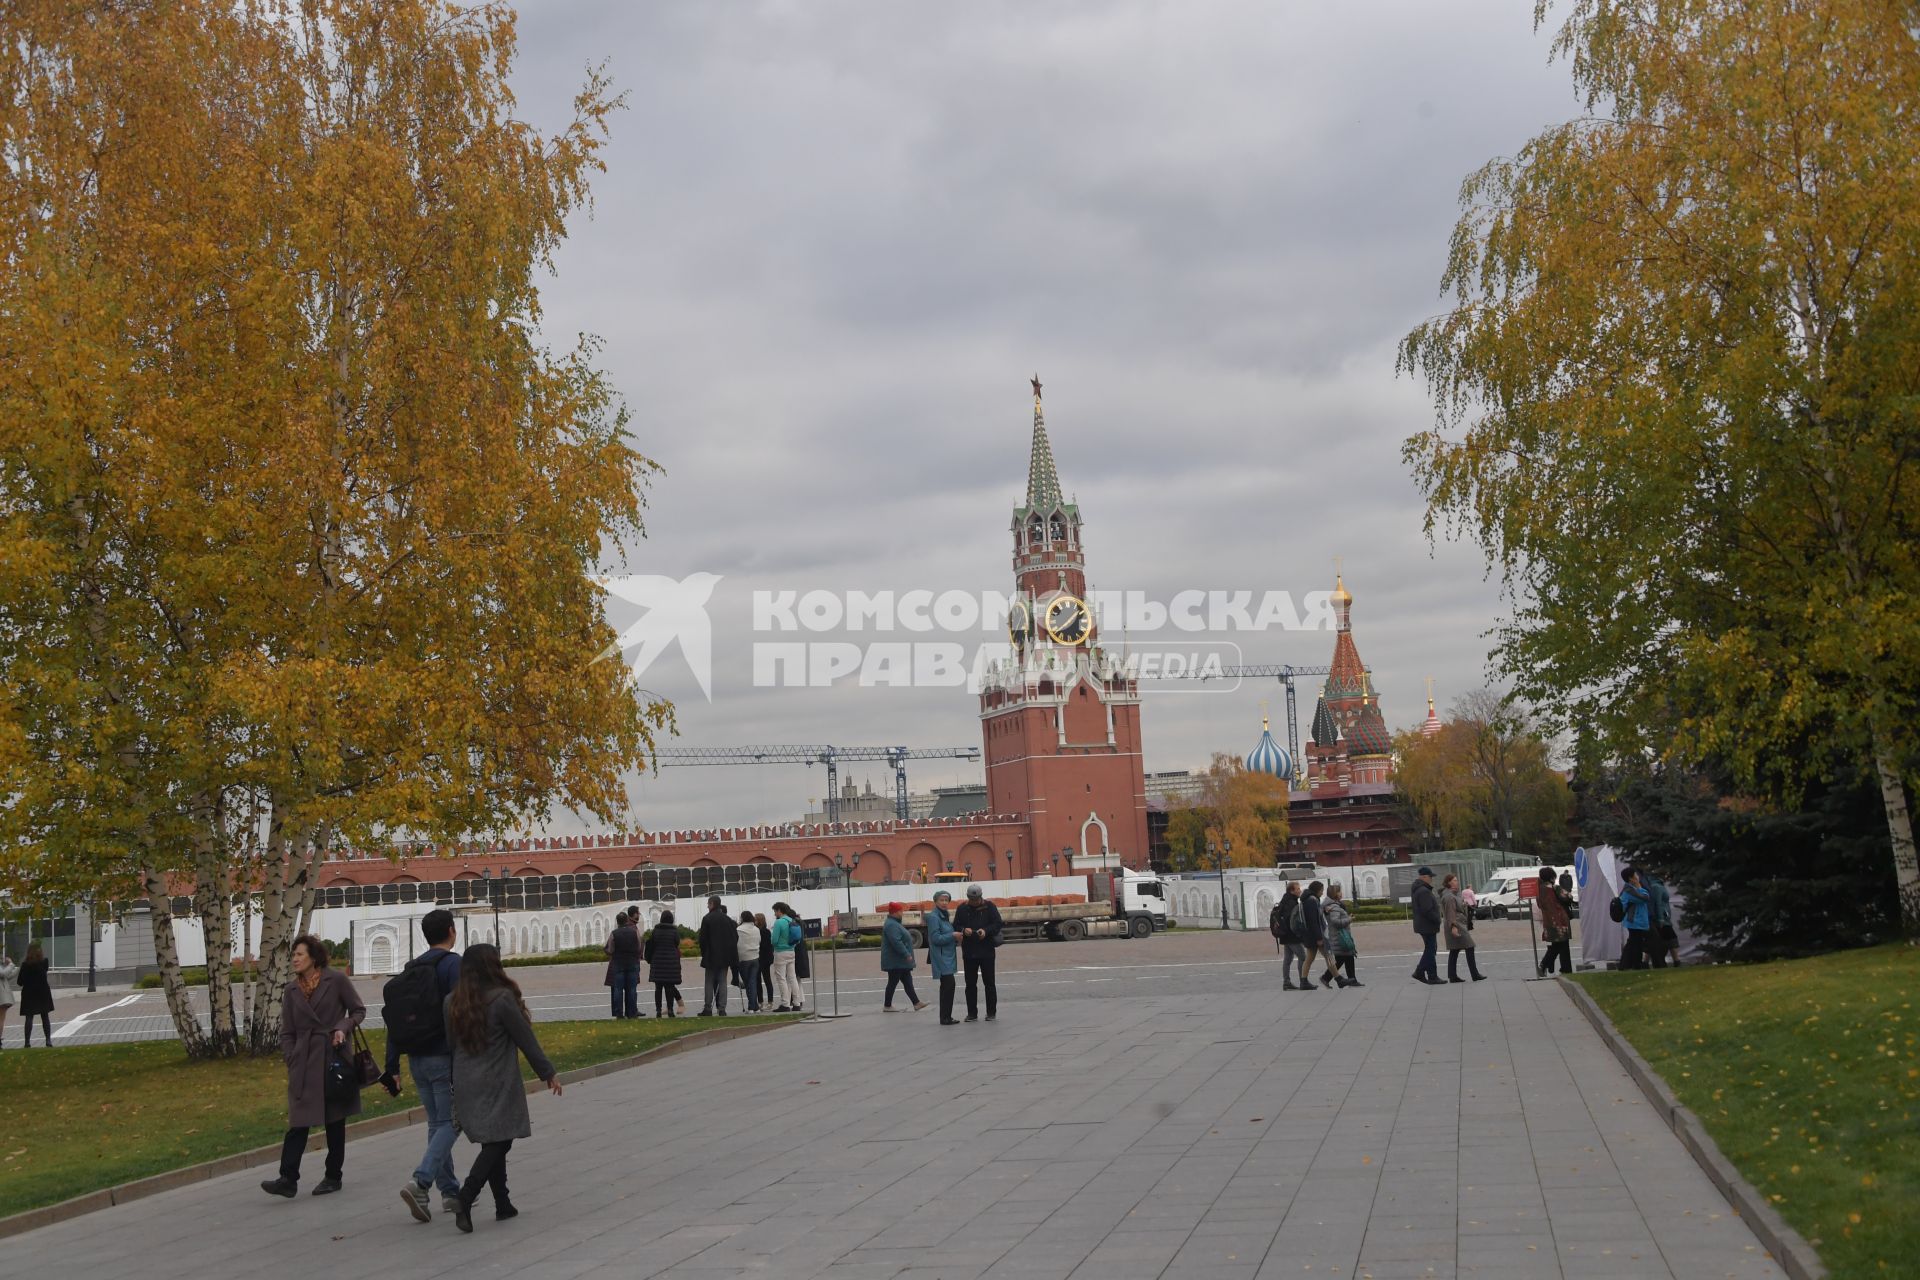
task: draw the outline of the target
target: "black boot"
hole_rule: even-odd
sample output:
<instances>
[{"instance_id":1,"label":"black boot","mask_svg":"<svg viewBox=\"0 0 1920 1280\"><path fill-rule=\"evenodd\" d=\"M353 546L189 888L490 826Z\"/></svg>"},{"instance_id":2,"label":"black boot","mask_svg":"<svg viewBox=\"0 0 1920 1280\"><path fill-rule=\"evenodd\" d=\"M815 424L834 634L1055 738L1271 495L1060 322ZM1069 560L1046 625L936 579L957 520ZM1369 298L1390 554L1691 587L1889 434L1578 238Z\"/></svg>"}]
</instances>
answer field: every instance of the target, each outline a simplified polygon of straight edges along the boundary
<instances>
[{"instance_id":1,"label":"black boot","mask_svg":"<svg viewBox=\"0 0 1920 1280\"><path fill-rule=\"evenodd\" d=\"M280 1176L273 1179L262 1181L260 1185L262 1190L272 1195L291 1198L297 1194L297 1181L284 1176Z\"/></svg>"}]
</instances>

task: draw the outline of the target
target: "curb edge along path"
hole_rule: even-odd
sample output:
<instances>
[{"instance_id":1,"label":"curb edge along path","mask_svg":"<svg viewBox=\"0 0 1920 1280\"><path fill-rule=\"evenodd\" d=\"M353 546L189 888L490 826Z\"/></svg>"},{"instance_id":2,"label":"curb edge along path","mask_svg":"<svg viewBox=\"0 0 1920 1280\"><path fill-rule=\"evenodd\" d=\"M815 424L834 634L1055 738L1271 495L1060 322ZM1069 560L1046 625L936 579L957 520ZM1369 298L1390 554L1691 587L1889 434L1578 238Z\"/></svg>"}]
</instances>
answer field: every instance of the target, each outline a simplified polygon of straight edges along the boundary
<instances>
[{"instance_id":1,"label":"curb edge along path","mask_svg":"<svg viewBox=\"0 0 1920 1280\"><path fill-rule=\"evenodd\" d=\"M1637 1084L1660 1116L1747 1225L1794 1280L1824 1280L1829 1274L1814 1248L1786 1222L1761 1193L1747 1181L1717 1147L1697 1117L1681 1103L1662 1078L1618 1030L1590 994L1577 984L1563 979L1558 982Z\"/></svg>"},{"instance_id":2,"label":"curb edge along path","mask_svg":"<svg viewBox=\"0 0 1920 1280\"><path fill-rule=\"evenodd\" d=\"M278 1161L282 1146L278 1142L91 1192L48 1205L0 1218L0 1240L193 1184ZM803 1023L809 1019L794 1019L784 1022L701 1030L632 1055L561 1072L558 1077L564 1086L633 1068L708 1045ZM417 1106L347 1125L348 1143L426 1122L424 1106ZM309 1139L308 1151L324 1150L324 1134L316 1129ZM538 1080L524 1083L529 1095L546 1087Z\"/></svg>"}]
</instances>

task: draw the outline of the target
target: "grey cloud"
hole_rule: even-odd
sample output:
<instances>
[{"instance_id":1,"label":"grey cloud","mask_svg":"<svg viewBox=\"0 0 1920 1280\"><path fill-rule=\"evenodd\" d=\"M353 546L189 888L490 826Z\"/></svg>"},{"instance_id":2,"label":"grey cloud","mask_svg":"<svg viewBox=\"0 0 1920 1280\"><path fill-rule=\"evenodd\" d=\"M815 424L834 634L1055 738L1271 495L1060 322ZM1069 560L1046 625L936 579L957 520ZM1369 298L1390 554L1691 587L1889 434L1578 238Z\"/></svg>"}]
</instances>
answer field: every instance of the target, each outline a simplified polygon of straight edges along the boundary
<instances>
[{"instance_id":1,"label":"grey cloud","mask_svg":"<svg viewBox=\"0 0 1920 1280\"><path fill-rule=\"evenodd\" d=\"M1338 554L1357 598L1357 638L1396 726L1418 720L1429 673L1443 703L1484 681L1485 632L1500 604L1472 547L1429 548L1398 446L1431 416L1421 387L1392 373L1395 341L1441 303L1435 293L1461 178L1576 107L1523 8L1487 0L1330 5L1301 3L982 5L608 3L581 0L527 7L515 87L526 115L549 128L561 121L585 64L605 58L631 109L616 118L592 221L579 222L542 294L552 341L586 330L606 338L605 364L633 408L637 445L664 463L634 571L726 574L716 600L716 700L708 705L676 658L656 666L645 682L678 699L683 741L977 742L972 701L960 690L749 690L748 599L753 588L1009 587L1006 520L1025 480L1029 372L1039 370L1063 480L1085 511L1094 584L1167 594L1185 587L1325 589ZM677 771L636 783L636 823L654 826L791 817L823 784L809 770ZM1145 717L1150 769L1201 765L1212 750L1250 747L1265 690L1151 700ZM1257 636L1249 660L1325 662L1330 635Z\"/></svg>"}]
</instances>

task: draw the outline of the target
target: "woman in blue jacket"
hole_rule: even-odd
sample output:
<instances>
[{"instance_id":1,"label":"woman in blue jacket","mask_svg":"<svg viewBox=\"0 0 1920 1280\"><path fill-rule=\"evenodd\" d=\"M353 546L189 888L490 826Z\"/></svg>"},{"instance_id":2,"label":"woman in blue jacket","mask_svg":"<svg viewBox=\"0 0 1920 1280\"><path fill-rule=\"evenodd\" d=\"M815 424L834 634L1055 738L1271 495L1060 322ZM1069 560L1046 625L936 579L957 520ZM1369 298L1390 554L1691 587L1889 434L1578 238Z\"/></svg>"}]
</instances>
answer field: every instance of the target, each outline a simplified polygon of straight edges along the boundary
<instances>
[{"instance_id":1,"label":"woman in blue jacket","mask_svg":"<svg viewBox=\"0 0 1920 1280\"><path fill-rule=\"evenodd\" d=\"M1649 931L1650 921L1650 896L1637 869L1628 866L1622 868L1622 887L1619 897L1622 908L1622 923L1628 934L1620 958L1620 969L1640 969L1648 967L1651 942Z\"/></svg>"},{"instance_id":2,"label":"woman in blue jacket","mask_svg":"<svg viewBox=\"0 0 1920 1280\"><path fill-rule=\"evenodd\" d=\"M939 979L940 1025L958 1025L954 1012L958 936L952 925L949 910L951 894L942 889L934 895L934 910L927 915L925 922L930 972Z\"/></svg>"},{"instance_id":3,"label":"woman in blue jacket","mask_svg":"<svg viewBox=\"0 0 1920 1280\"><path fill-rule=\"evenodd\" d=\"M887 918L883 926L881 967L887 974L887 983L883 999L883 1012L895 1011L892 1002L895 988L903 988L915 1012L924 1009L927 1005L918 999L911 977L914 962L911 938L901 920L904 904L892 902L887 905Z\"/></svg>"}]
</instances>

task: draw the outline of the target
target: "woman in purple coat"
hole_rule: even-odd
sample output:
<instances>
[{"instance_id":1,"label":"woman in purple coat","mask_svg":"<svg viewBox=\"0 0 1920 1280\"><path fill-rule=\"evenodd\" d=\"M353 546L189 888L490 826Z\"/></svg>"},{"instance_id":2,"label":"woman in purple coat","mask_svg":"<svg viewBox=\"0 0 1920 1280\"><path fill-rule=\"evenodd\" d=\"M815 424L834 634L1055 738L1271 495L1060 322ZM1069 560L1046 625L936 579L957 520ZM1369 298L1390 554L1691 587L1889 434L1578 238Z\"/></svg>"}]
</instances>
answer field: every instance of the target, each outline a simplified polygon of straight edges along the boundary
<instances>
[{"instance_id":1,"label":"woman in purple coat","mask_svg":"<svg viewBox=\"0 0 1920 1280\"><path fill-rule=\"evenodd\" d=\"M279 1177L260 1183L267 1193L290 1198L296 1194L302 1157L313 1125L325 1125L327 1150L324 1175L311 1194L322 1195L341 1190L345 1147L346 1119L362 1110L357 1091L345 1102L326 1098L325 1080L328 1061L346 1042L365 1017L365 1007L349 977L330 969L325 944L313 936L302 934L292 945L293 978L283 993L281 1047L288 1070L289 1127L283 1142Z\"/></svg>"}]
</instances>

